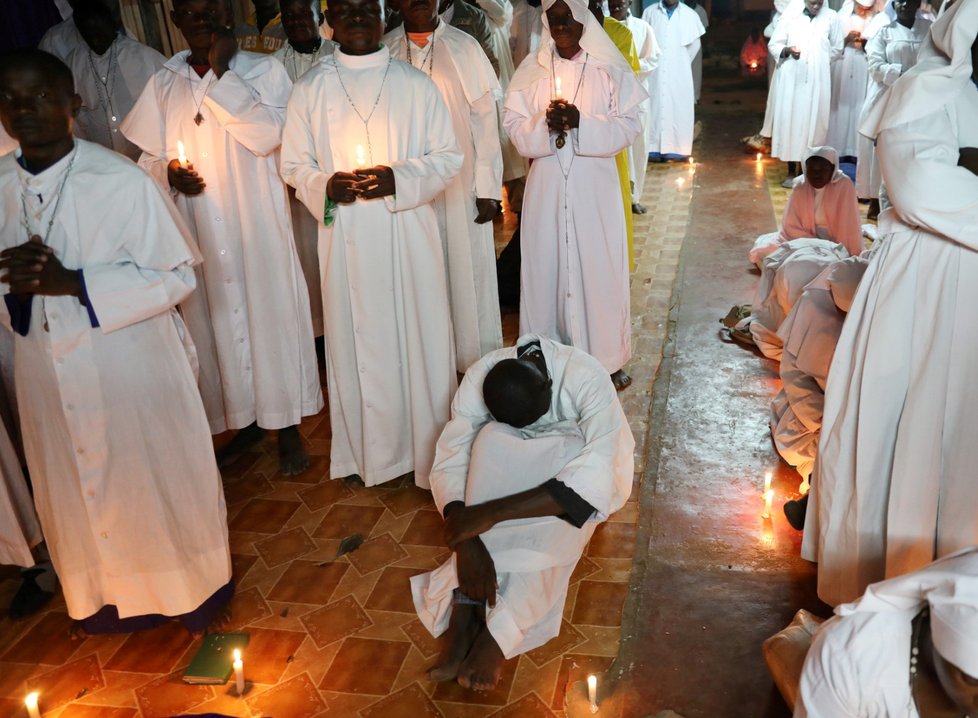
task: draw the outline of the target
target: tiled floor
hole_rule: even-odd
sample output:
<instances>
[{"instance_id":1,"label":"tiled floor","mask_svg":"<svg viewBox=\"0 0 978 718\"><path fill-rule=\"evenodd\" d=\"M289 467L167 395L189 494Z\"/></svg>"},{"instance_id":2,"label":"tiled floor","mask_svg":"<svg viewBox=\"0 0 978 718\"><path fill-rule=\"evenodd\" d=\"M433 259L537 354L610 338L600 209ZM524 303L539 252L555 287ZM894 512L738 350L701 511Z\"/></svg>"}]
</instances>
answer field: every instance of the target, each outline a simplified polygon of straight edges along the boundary
<instances>
[{"instance_id":1,"label":"tiled floor","mask_svg":"<svg viewBox=\"0 0 978 718\"><path fill-rule=\"evenodd\" d=\"M245 662L250 689L242 700L231 695L230 687L184 686L179 677L198 646L175 624L139 634L95 637L73 644L68 637L69 622L60 598L41 615L20 623L0 620L0 716L23 716L22 699L29 689L39 691L46 718L145 718L211 712L234 716L395 718L399 716L461 718L563 716L566 685L609 668L618 650L623 605L627 592L638 511L636 497L598 530L573 576L560 637L508 664L498 687L490 693L469 692L453 684L431 685L423 676L439 648L414 615L408 589L408 577L435 567L448 556L430 494L403 482L367 488L326 480L330 439L328 420L324 413L303 422L301 429L314 458L313 469L296 478L278 475L273 443L268 442L224 472L236 590L231 629L251 634ZM621 397L636 439L636 486L642 477L652 384L665 340L670 298L693 185L690 167L651 165L644 201L650 213L635 219L636 270L632 276L633 358L629 368L635 383ZM18 583L15 570L0 569L0 606L6 606ZM358 549L338 557L341 541L357 534L364 540ZM508 341L515 337L517 317L509 313L503 322ZM508 239L512 219L498 233Z\"/></svg>"}]
</instances>

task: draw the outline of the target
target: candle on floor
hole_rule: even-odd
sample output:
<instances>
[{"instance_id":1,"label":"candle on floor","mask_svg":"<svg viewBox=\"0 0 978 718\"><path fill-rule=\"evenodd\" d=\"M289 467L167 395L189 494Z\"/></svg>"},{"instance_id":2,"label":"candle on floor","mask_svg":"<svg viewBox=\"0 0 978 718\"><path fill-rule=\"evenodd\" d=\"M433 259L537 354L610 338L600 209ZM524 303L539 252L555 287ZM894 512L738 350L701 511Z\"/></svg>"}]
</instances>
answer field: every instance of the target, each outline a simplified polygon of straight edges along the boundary
<instances>
[{"instance_id":1,"label":"candle on floor","mask_svg":"<svg viewBox=\"0 0 978 718\"><path fill-rule=\"evenodd\" d=\"M185 151L184 143L178 139L177 144L178 160L179 166L186 168L188 165L188 160Z\"/></svg>"},{"instance_id":2,"label":"candle on floor","mask_svg":"<svg viewBox=\"0 0 978 718\"><path fill-rule=\"evenodd\" d=\"M238 649L234 649L233 655L234 655L233 667L235 674L236 686L237 692L239 696L243 695L245 690L245 679L243 667L243 662L241 658L241 651Z\"/></svg>"},{"instance_id":3,"label":"candle on floor","mask_svg":"<svg viewBox=\"0 0 978 718\"><path fill-rule=\"evenodd\" d=\"M682 188L685 183L685 178L681 177L680 177L675 180L677 187Z\"/></svg>"},{"instance_id":4,"label":"candle on floor","mask_svg":"<svg viewBox=\"0 0 978 718\"><path fill-rule=\"evenodd\" d=\"M750 68L753 70L757 69L758 65L759 64L755 61L752 61L750 64Z\"/></svg>"},{"instance_id":5,"label":"candle on floor","mask_svg":"<svg viewBox=\"0 0 978 718\"><path fill-rule=\"evenodd\" d=\"M32 692L25 697L25 706L27 710L29 718L41 718L41 714L38 706L39 694L36 692Z\"/></svg>"},{"instance_id":6,"label":"candle on floor","mask_svg":"<svg viewBox=\"0 0 978 718\"><path fill-rule=\"evenodd\" d=\"M774 493L774 489L769 489L764 492L764 509L762 515L761 515L763 519L770 519Z\"/></svg>"},{"instance_id":7,"label":"candle on floor","mask_svg":"<svg viewBox=\"0 0 978 718\"><path fill-rule=\"evenodd\" d=\"M555 94L557 98L562 97L561 79L558 75L555 79Z\"/></svg>"},{"instance_id":8,"label":"candle on floor","mask_svg":"<svg viewBox=\"0 0 978 718\"><path fill-rule=\"evenodd\" d=\"M763 158L763 154L759 152L756 155L756 161L760 163L761 162Z\"/></svg>"},{"instance_id":9,"label":"candle on floor","mask_svg":"<svg viewBox=\"0 0 978 718\"><path fill-rule=\"evenodd\" d=\"M358 168L363 168L366 164L364 149L363 145L357 145L356 150L356 160Z\"/></svg>"},{"instance_id":10,"label":"candle on floor","mask_svg":"<svg viewBox=\"0 0 978 718\"><path fill-rule=\"evenodd\" d=\"M597 696L597 677L592 674L587 676L588 694L588 698L589 700L591 713L595 713L598 711Z\"/></svg>"}]
</instances>

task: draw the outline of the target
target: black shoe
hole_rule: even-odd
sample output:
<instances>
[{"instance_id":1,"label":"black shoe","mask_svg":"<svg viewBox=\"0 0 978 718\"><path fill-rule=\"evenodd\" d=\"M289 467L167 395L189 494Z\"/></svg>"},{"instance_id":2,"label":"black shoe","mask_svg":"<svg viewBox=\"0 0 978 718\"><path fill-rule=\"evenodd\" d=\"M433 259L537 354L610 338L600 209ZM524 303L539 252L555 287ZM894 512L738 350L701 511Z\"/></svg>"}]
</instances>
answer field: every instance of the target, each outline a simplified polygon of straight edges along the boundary
<instances>
[{"instance_id":1,"label":"black shoe","mask_svg":"<svg viewBox=\"0 0 978 718\"><path fill-rule=\"evenodd\" d=\"M9 615L11 619L16 620L29 616L39 611L53 598L54 594L44 590L37 584L36 577L44 573L43 569L34 568L22 571L22 583L14 596L9 609Z\"/></svg>"},{"instance_id":2,"label":"black shoe","mask_svg":"<svg viewBox=\"0 0 978 718\"><path fill-rule=\"evenodd\" d=\"M783 511L788 522L794 529L801 531L804 529L807 511L808 497L808 493L799 499L786 502L783 506Z\"/></svg>"}]
</instances>

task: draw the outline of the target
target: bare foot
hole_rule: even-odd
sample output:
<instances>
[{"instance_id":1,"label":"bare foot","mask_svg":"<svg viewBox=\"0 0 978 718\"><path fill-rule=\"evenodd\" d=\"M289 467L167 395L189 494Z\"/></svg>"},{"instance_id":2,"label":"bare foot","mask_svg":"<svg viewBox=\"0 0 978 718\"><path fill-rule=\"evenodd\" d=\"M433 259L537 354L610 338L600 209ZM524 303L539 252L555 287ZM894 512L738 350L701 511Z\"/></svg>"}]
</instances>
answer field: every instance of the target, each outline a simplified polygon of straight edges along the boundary
<instances>
[{"instance_id":1,"label":"bare foot","mask_svg":"<svg viewBox=\"0 0 978 718\"><path fill-rule=\"evenodd\" d=\"M230 603L223 606L203 631L193 631L189 632L193 640L201 639L206 635L220 632L231 622L232 614Z\"/></svg>"},{"instance_id":2,"label":"bare foot","mask_svg":"<svg viewBox=\"0 0 978 718\"><path fill-rule=\"evenodd\" d=\"M449 627L449 644L439 657L438 662L426 672L428 679L435 682L449 681L457 679L460 666L472 647L480 630L481 625L477 613L477 607L472 605L457 604L453 609Z\"/></svg>"},{"instance_id":3,"label":"bare foot","mask_svg":"<svg viewBox=\"0 0 978 718\"><path fill-rule=\"evenodd\" d=\"M74 620L69 630L69 636L71 641L84 641L88 636L87 632L84 628L82 621Z\"/></svg>"},{"instance_id":4,"label":"bare foot","mask_svg":"<svg viewBox=\"0 0 978 718\"><path fill-rule=\"evenodd\" d=\"M281 429L278 433L279 465L280 472L286 476L292 476L300 474L309 468L310 461L302 442L297 425Z\"/></svg>"},{"instance_id":5,"label":"bare foot","mask_svg":"<svg viewBox=\"0 0 978 718\"><path fill-rule=\"evenodd\" d=\"M459 684L466 688L479 691L491 690L496 686L500 678L505 659L500 648L490 633L487 627L483 626L469 654L460 666L457 680Z\"/></svg>"},{"instance_id":6,"label":"bare foot","mask_svg":"<svg viewBox=\"0 0 978 718\"><path fill-rule=\"evenodd\" d=\"M258 427L257 423L253 423L239 431L227 445L216 454L218 468L225 468L233 463L264 438L264 430Z\"/></svg>"},{"instance_id":7,"label":"bare foot","mask_svg":"<svg viewBox=\"0 0 978 718\"><path fill-rule=\"evenodd\" d=\"M625 373L623 369L619 369L619 370L611 374L611 379L615 387L616 391L621 391L627 388L631 385L632 381L631 377Z\"/></svg>"},{"instance_id":8,"label":"bare foot","mask_svg":"<svg viewBox=\"0 0 978 718\"><path fill-rule=\"evenodd\" d=\"M643 205L637 202L633 202L632 205L631 210L633 214L644 214L648 211Z\"/></svg>"}]
</instances>

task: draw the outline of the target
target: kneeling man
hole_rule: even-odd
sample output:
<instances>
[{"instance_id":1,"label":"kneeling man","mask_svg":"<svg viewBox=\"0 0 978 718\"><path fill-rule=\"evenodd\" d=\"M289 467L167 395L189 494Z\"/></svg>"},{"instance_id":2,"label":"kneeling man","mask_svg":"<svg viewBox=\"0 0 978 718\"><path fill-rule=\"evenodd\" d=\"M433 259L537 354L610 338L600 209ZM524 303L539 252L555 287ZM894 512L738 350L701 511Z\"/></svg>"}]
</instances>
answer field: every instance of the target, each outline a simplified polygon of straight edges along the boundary
<instances>
[{"instance_id":1,"label":"kneeling man","mask_svg":"<svg viewBox=\"0 0 978 718\"><path fill-rule=\"evenodd\" d=\"M445 538L454 555L437 570L411 579L414 602L420 618L434 636L450 630L449 646L428 676L433 680L457 680L462 686L484 691L497 684L504 661L539 646L558 635L570 577L596 526L626 503L632 485L634 440L605 367L584 351L528 334L515 346L489 353L469 369L453 401L452 417L439 438L430 482L434 498L445 519Z\"/></svg>"}]
</instances>

